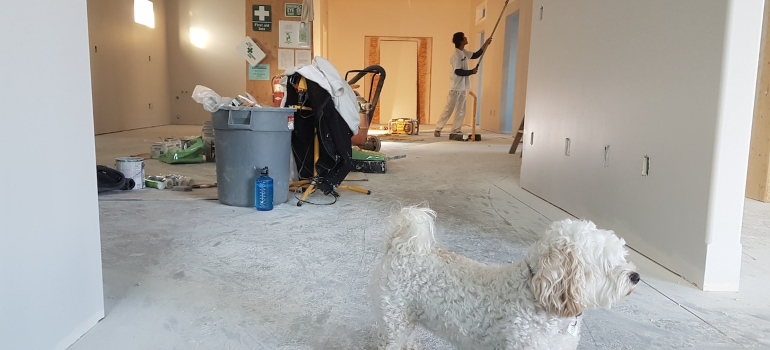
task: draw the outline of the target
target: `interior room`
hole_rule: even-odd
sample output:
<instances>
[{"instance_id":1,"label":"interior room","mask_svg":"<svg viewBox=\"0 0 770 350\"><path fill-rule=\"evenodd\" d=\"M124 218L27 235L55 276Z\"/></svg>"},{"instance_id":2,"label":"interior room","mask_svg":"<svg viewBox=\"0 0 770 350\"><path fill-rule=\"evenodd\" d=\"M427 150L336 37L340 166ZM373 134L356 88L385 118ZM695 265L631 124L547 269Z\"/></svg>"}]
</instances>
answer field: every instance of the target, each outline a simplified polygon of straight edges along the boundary
<instances>
[{"instance_id":1,"label":"interior room","mask_svg":"<svg viewBox=\"0 0 770 350\"><path fill-rule=\"evenodd\" d=\"M520 262L553 222L564 219L587 220L622 237L642 279L633 292L611 307L584 311L578 349L770 349L770 253L770 152L768 28L767 0L682 1L424 0L372 1L338 0L179 0L59 1L48 5L10 0L0 15L2 91L7 98L2 120L9 148L1 174L0 301L0 344L9 349L378 349L378 317L371 295L374 275L384 254L390 220L403 206L428 205L436 211L435 246L492 266ZM304 114L288 100L303 87L290 74L327 60L344 81L342 90L370 103L376 94L376 108L360 113L363 145L346 138L343 146L382 156L380 172L349 171L331 194L324 193L322 183L290 184L303 176L296 143ZM492 38L471 78L462 133L449 134L452 118L439 137L433 135L448 99L454 32L464 32L471 53ZM287 125L281 119L279 141L253 148L250 140L231 143L237 135L266 139L266 131L232 126L234 110L291 110ZM253 158L270 159L276 202L269 211L256 210L255 180L263 166L247 162ZM127 158L139 159L140 176L124 176L123 189L103 190L95 165L120 170ZM413 342L421 349L453 349L451 343L420 327ZM202 86L217 94L219 111L211 112L194 94ZM381 67L385 74L348 84L351 76L370 67ZM227 204L229 196L249 198L248 205ZM249 178L249 186L230 184L238 177ZM326 107L341 110L337 94ZM265 53L254 65L247 55ZM261 107L231 106L245 101ZM314 128L315 142L326 142Z\"/></svg>"}]
</instances>

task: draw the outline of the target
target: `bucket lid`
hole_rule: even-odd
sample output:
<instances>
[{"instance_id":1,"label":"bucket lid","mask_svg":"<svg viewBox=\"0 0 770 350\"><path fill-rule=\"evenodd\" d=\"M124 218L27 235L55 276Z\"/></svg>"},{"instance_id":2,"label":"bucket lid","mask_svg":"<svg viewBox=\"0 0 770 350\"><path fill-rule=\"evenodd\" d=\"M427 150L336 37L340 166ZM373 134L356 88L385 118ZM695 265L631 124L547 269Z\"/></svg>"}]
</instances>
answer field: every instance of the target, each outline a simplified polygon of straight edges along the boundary
<instances>
[{"instance_id":1,"label":"bucket lid","mask_svg":"<svg viewBox=\"0 0 770 350\"><path fill-rule=\"evenodd\" d=\"M137 157L119 157L115 159L117 160L115 161L128 162L134 162L143 161L144 159L145 158Z\"/></svg>"}]
</instances>

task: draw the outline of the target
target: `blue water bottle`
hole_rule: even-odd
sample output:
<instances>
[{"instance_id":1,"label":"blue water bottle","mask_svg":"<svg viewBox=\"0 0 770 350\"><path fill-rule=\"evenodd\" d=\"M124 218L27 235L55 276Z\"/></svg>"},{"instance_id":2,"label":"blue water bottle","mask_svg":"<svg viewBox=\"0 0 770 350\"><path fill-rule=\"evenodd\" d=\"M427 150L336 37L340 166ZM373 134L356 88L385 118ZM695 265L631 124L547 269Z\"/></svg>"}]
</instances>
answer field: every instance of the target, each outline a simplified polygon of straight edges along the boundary
<instances>
[{"instance_id":1,"label":"blue water bottle","mask_svg":"<svg viewBox=\"0 0 770 350\"><path fill-rule=\"evenodd\" d=\"M255 208L259 211L268 211L273 209L273 179L268 176L268 167L266 167L261 170L261 176L258 177L255 182Z\"/></svg>"}]
</instances>

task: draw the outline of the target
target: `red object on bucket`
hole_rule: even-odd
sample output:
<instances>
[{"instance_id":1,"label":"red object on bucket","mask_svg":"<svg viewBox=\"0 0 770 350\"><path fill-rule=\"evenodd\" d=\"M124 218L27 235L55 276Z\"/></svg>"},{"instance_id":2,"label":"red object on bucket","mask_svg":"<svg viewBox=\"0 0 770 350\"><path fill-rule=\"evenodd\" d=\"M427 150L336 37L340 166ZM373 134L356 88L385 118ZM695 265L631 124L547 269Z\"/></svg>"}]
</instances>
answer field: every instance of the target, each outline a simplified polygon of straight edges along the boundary
<instances>
[{"instance_id":1,"label":"red object on bucket","mask_svg":"<svg viewBox=\"0 0 770 350\"><path fill-rule=\"evenodd\" d=\"M276 92L278 93L274 93L274 107L280 107L282 103L283 97L284 97L282 92Z\"/></svg>"}]
</instances>

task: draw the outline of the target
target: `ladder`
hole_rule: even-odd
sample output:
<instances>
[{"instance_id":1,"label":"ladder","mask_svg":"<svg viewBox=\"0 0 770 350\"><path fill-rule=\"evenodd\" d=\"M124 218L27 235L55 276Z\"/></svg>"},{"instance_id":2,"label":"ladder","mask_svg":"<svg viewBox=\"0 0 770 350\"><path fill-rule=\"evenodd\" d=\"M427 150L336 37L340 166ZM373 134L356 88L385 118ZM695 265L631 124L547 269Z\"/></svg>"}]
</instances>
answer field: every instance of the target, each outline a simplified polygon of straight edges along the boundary
<instances>
[{"instance_id":1,"label":"ladder","mask_svg":"<svg viewBox=\"0 0 770 350\"><path fill-rule=\"evenodd\" d=\"M524 118L522 118L521 124L515 136L514 135L514 140L509 151L509 154L515 154L518 147L522 140L524 129Z\"/></svg>"}]
</instances>

